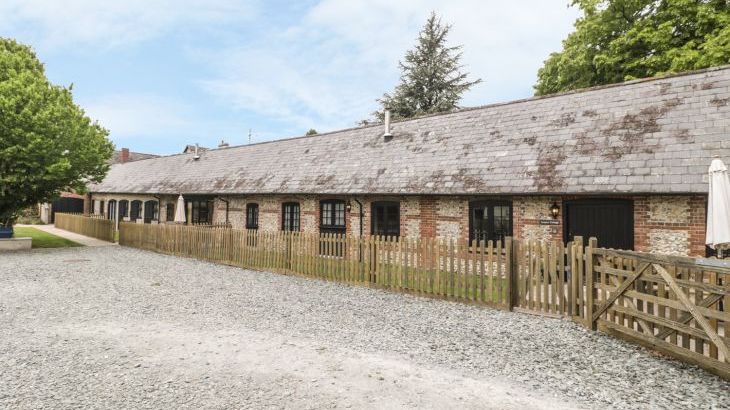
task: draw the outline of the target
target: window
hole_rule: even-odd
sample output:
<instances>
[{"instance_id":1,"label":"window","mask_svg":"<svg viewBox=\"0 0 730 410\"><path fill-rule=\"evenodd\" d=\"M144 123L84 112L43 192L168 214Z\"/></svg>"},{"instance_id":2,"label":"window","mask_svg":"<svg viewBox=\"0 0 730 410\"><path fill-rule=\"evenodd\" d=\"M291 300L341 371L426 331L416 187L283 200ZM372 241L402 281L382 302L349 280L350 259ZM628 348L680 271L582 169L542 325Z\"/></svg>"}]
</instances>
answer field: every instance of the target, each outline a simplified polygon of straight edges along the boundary
<instances>
[{"instance_id":1,"label":"window","mask_svg":"<svg viewBox=\"0 0 730 410\"><path fill-rule=\"evenodd\" d=\"M144 223L149 223L153 220L158 220L159 215L159 211L158 202L155 200L149 200L144 203Z\"/></svg>"},{"instance_id":2,"label":"window","mask_svg":"<svg viewBox=\"0 0 730 410\"><path fill-rule=\"evenodd\" d=\"M175 208L175 204L173 203L167 203L166 206L166 221L171 222L175 221L174 220Z\"/></svg>"},{"instance_id":3,"label":"window","mask_svg":"<svg viewBox=\"0 0 730 410\"><path fill-rule=\"evenodd\" d=\"M101 216L104 216L105 211L104 210L105 204L103 200L102 200L98 203L100 204L99 208L99 212Z\"/></svg>"},{"instance_id":4,"label":"window","mask_svg":"<svg viewBox=\"0 0 730 410\"><path fill-rule=\"evenodd\" d=\"M254 203L249 203L246 207L246 229L258 229L259 212L259 208L258 204Z\"/></svg>"},{"instance_id":5,"label":"window","mask_svg":"<svg viewBox=\"0 0 730 410\"><path fill-rule=\"evenodd\" d=\"M299 203L293 202L288 203L284 203L282 206L282 230L287 231L300 231L300 207Z\"/></svg>"},{"instance_id":6,"label":"window","mask_svg":"<svg viewBox=\"0 0 730 410\"><path fill-rule=\"evenodd\" d=\"M327 233L344 234L346 229L346 223L345 212L346 206L345 201L339 200L326 200L320 202L320 231L323 233Z\"/></svg>"},{"instance_id":7,"label":"window","mask_svg":"<svg viewBox=\"0 0 730 410\"><path fill-rule=\"evenodd\" d=\"M371 230L373 235L392 236L399 236L400 232L400 220L399 209L400 207L398 202L374 202L372 205L372 215Z\"/></svg>"},{"instance_id":8,"label":"window","mask_svg":"<svg viewBox=\"0 0 730 410\"><path fill-rule=\"evenodd\" d=\"M212 200L208 199L195 199L188 201L191 205L191 212L192 220L188 222L195 224L208 224L212 223L212 218L213 210L212 208L213 204Z\"/></svg>"},{"instance_id":9,"label":"window","mask_svg":"<svg viewBox=\"0 0 730 410\"><path fill-rule=\"evenodd\" d=\"M325 234L334 234L340 236L336 241L324 240L320 240L320 255L342 257L344 253L344 248L341 239L346 232L346 219L345 215L346 207L345 201L339 200L325 200L320 202L320 233Z\"/></svg>"},{"instance_id":10,"label":"window","mask_svg":"<svg viewBox=\"0 0 730 410\"><path fill-rule=\"evenodd\" d=\"M470 240L475 241L490 241L503 241L505 237L512 235L512 206L510 201L481 201L470 203L470 227L469 232Z\"/></svg>"},{"instance_id":11,"label":"window","mask_svg":"<svg viewBox=\"0 0 730 410\"><path fill-rule=\"evenodd\" d=\"M117 206L116 200L112 200L108 201L108 211L107 215L108 219L113 220L116 213L116 204Z\"/></svg>"},{"instance_id":12,"label":"window","mask_svg":"<svg viewBox=\"0 0 730 410\"><path fill-rule=\"evenodd\" d=\"M119 220L121 220L126 217L128 216L129 210L129 201L127 200L120 200L119 203L119 217L118 215Z\"/></svg>"},{"instance_id":13,"label":"window","mask_svg":"<svg viewBox=\"0 0 730 410\"><path fill-rule=\"evenodd\" d=\"M142 209L142 202L138 200L135 200L131 202L130 215L130 219L131 221L135 221L140 218L141 213Z\"/></svg>"}]
</instances>

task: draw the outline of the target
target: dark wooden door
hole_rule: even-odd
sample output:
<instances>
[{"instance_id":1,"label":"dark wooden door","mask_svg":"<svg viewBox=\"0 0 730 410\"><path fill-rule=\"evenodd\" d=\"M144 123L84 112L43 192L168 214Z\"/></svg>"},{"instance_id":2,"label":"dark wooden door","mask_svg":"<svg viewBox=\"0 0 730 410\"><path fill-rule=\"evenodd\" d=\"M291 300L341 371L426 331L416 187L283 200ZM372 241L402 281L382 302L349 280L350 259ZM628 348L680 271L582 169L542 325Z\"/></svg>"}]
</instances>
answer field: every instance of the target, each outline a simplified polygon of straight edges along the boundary
<instances>
[{"instance_id":1,"label":"dark wooden door","mask_svg":"<svg viewBox=\"0 0 730 410\"><path fill-rule=\"evenodd\" d=\"M84 200L79 198L67 197L62 197L52 202L51 211L51 223L55 222L55 212L68 213L83 213L84 209Z\"/></svg>"},{"instance_id":2,"label":"dark wooden door","mask_svg":"<svg viewBox=\"0 0 730 410\"><path fill-rule=\"evenodd\" d=\"M575 236L582 236L586 242L590 237L597 237L599 246L605 248L611 248L629 250L633 250L634 244L633 209L633 202L629 200L611 199L584 199L564 202L564 237L566 241L572 240Z\"/></svg>"}]
</instances>

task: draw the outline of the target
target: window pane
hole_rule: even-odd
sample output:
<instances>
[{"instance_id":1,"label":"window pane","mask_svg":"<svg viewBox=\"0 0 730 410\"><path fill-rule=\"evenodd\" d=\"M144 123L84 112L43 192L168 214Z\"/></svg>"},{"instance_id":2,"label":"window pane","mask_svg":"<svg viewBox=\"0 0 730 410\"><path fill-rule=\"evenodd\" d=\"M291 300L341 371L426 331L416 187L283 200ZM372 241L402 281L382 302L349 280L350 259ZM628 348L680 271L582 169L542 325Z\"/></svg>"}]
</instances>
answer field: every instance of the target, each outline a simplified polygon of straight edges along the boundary
<instances>
[{"instance_id":1,"label":"window pane","mask_svg":"<svg viewBox=\"0 0 730 410\"><path fill-rule=\"evenodd\" d=\"M332 225L332 204L328 202L324 202L326 203L322 203L322 211L321 209L322 222L321 220L322 225L328 226Z\"/></svg>"},{"instance_id":2,"label":"window pane","mask_svg":"<svg viewBox=\"0 0 730 410\"><path fill-rule=\"evenodd\" d=\"M502 240L507 236L511 236L511 207L508 202L501 202L496 201L492 202L476 202L470 204L471 211L470 238L473 240L480 240L489 241Z\"/></svg>"},{"instance_id":3,"label":"window pane","mask_svg":"<svg viewBox=\"0 0 730 410\"><path fill-rule=\"evenodd\" d=\"M248 204L247 206L246 229L258 229L258 204Z\"/></svg>"},{"instance_id":4,"label":"window pane","mask_svg":"<svg viewBox=\"0 0 730 410\"><path fill-rule=\"evenodd\" d=\"M386 214L387 218L388 228L387 235L397 235L399 230L399 210L397 206L388 206Z\"/></svg>"},{"instance_id":5,"label":"window pane","mask_svg":"<svg viewBox=\"0 0 730 410\"><path fill-rule=\"evenodd\" d=\"M509 207L505 206L494 206L494 234L495 238L503 239L504 237L509 235L508 230L509 232L510 218Z\"/></svg>"},{"instance_id":6,"label":"window pane","mask_svg":"<svg viewBox=\"0 0 730 410\"><path fill-rule=\"evenodd\" d=\"M345 226L345 204L341 202L335 204L335 220L334 224L340 226Z\"/></svg>"},{"instance_id":7,"label":"window pane","mask_svg":"<svg viewBox=\"0 0 730 410\"><path fill-rule=\"evenodd\" d=\"M473 208L472 227L472 234L471 236L473 240L487 240L488 235L486 231L487 225L487 218L488 214L483 207Z\"/></svg>"},{"instance_id":8,"label":"window pane","mask_svg":"<svg viewBox=\"0 0 730 410\"><path fill-rule=\"evenodd\" d=\"M372 230L373 235L398 236L400 232L399 207L399 204L395 203L374 203L372 209L373 213L372 218Z\"/></svg>"},{"instance_id":9,"label":"window pane","mask_svg":"<svg viewBox=\"0 0 730 410\"><path fill-rule=\"evenodd\" d=\"M282 229L288 231L299 231L299 203L292 203L290 204L283 204L283 225Z\"/></svg>"}]
</instances>

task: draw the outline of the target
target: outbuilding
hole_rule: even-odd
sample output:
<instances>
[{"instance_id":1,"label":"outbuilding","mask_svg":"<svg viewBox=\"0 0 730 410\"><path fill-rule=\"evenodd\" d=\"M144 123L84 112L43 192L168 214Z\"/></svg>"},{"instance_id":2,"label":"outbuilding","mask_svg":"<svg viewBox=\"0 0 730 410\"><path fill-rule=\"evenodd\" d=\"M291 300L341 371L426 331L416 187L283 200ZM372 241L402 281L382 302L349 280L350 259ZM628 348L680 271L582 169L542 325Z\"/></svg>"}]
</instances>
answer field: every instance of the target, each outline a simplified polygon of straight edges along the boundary
<instances>
[{"instance_id":1,"label":"outbuilding","mask_svg":"<svg viewBox=\"0 0 730 410\"><path fill-rule=\"evenodd\" d=\"M430 236L498 240L506 236L562 241L577 235L597 237L600 246L679 255L703 255L707 204L707 169L714 156L730 163L730 66L473 108L392 123L389 131L378 125L255 144L198 151L113 165L104 181L90 187L94 212L144 223L171 223L179 194L185 198L187 223L227 223L240 229L285 230L362 235Z\"/></svg>"}]
</instances>

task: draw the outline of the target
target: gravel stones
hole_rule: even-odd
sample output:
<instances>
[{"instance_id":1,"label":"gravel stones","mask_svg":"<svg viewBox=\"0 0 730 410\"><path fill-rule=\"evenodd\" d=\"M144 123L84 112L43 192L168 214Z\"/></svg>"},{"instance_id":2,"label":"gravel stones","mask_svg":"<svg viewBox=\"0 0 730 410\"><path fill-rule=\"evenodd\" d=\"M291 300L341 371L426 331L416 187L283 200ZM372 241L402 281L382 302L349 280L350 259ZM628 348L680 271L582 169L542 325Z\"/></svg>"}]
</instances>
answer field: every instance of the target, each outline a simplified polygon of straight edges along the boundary
<instances>
[{"instance_id":1,"label":"gravel stones","mask_svg":"<svg viewBox=\"0 0 730 410\"><path fill-rule=\"evenodd\" d=\"M720 408L727 405L730 384L695 367L662 358L643 349L564 321L291 276L251 271L120 247L47 250L0 255L0 408L217 408L478 407L509 408L599 407L622 408Z\"/></svg>"}]
</instances>

